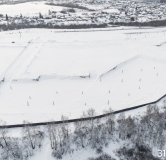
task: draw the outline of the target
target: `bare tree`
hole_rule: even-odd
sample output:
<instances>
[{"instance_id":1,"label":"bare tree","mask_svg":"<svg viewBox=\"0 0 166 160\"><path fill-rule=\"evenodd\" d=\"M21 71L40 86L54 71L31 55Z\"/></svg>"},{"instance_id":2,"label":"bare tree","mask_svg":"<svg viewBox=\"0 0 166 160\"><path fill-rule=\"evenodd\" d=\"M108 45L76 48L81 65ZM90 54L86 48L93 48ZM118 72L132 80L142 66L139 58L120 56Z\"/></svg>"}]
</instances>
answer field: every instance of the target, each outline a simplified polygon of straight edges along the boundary
<instances>
[{"instance_id":1,"label":"bare tree","mask_svg":"<svg viewBox=\"0 0 166 160\"><path fill-rule=\"evenodd\" d=\"M126 122L125 113L123 112L121 113L120 113L117 120L118 124L119 138L125 139L126 135Z\"/></svg>"},{"instance_id":2,"label":"bare tree","mask_svg":"<svg viewBox=\"0 0 166 160\"><path fill-rule=\"evenodd\" d=\"M8 146L7 139L8 129L6 127L6 122L2 120L0 120L0 145L3 149L4 147L4 146L2 142L3 140L5 144L5 146Z\"/></svg>"},{"instance_id":3,"label":"bare tree","mask_svg":"<svg viewBox=\"0 0 166 160\"><path fill-rule=\"evenodd\" d=\"M88 119L87 123L88 129L90 133L90 139L94 138L93 137L93 132L95 125L95 121L94 117L96 114L95 110L92 108L91 108L87 110L86 115Z\"/></svg>"},{"instance_id":4,"label":"bare tree","mask_svg":"<svg viewBox=\"0 0 166 160\"><path fill-rule=\"evenodd\" d=\"M75 142L77 143L77 146L81 146L83 149L85 147L87 132L87 128L84 121L83 120L79 120L74 123L75 128L74 133L75 134L74 141Z\"/></svg>"},{"instance_id":5,"label":"bare tree","mask_svg":"<svg viewBox=\"0 0 166 160\"><path fill-rule=\"evenodd\" d=\"M109 108L106 112L105 110L105 114L107 114L106 118L105 116L106 121L105 124L106 122L106 127L108 131L109 134L112 134L113 130L114 132L115 126L115 115L112 109L113 108Z\"/></svg>"},{"instance_id":6,"label":"bare tree","mask_svg":"<svg viewBox=\"0 0 166 160\"><path fill-rule=\"evenodd\" d=\"M32 124L30 122L26 121L22 122L24 123L24 126L22 130L23 141L25 141L30 144L31 148L34 149L35 149L36 145L39 145L40 148L41 144L41 140L45 137L43 137L43 133L40 131L38 126L32 126Z\"/></svg>"},{"instance_id":7,"label":"bare tree","mask_svg":"<svg viewBox=\"0 0 166 160\"><path fill-rule=\"evenodd\" d=\"M133 134L134 136L136 130L136 128L135 130L136 126L135 123L134 118L131 118L131 116L127 116L129 117L126 119L126 126L127 138L131 138Z\"/></svg>"},{"instance_id":8,"label":"bare tree","mask_svg":"<svg viewBox=\"0 0 166 160\"><path fill-rule=\"evenodd\" d=\"M68 117L63 115L61 117L61 121L64 122L60 125L61 127L61 128L63 135L64 138L68 138L69 136L69 130Z\"/></svg>"},{"instance_id":9,"label":"bare tree","mask_svg":"<svg viewBox=\"0 0 166 160\"><path fill-rule=\"evenodd\" d=\"M57 147L57 142L58 144L57 139L57 125L56 124L52 122L51 124L51 122L49 123L45 126L46 134L50 141L51 147L52 149L56 149Z\"/></svg>"}]
</instances>

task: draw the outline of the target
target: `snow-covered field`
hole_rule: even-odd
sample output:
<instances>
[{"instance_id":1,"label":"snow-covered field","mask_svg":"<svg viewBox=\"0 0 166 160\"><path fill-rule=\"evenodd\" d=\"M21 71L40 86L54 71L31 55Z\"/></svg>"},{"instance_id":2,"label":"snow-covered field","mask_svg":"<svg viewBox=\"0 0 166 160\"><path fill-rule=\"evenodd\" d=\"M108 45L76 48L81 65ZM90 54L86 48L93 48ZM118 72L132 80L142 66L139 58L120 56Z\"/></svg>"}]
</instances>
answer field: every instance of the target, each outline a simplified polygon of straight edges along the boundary
<instances>
[{"instance_id":1,"label":"snow-covered field","mask_svg":"<svg viewBox=\"0 0 166 160\"><path fill-rule=\"evenodd\" d=\"M14 5L7 4L5 5L0 5L0 14L5 14L3 15L7 14L9 16L15 16L18 15L19 17L21 13L24 16L37 16L37 17L39 16L39 12L41 12L43 14L48 14L49 10L54 11L60 11L64 8L66 7L56 6L46 5L45 3L47 2L43 1L39 2L35 1L37 2L30 2L22 3Z\"/></svg>"},{"instance_id":2,"label":"snow-covered field","mask_svg":"<svg viewBox=\"0 0 166 160\"><path fill-rule=\"evenodd\" d=\"M52 119L56 120L60 120L61 114L66 115L70 118L77 118L86 110L90 108L94 108L98 114L102 114L104 110L111 107L115 110L123 109L129 107L149 102L156 100L166 93L166 76L165 72L166 66L166 57L165 53L166 45L166 36L165 32L166 28L138 29L126 28L122 30L103 31L73 32L63 32L55 30L41 29L31 29L27 30L0 32L0 76L2 80L5 76L5 82L0 84L0 117L9 124L22 123L23 120L28 120L32 122L36 122L47 121ZM39 78L39 81L33 80Z\"/></svg>"}]
</instances>

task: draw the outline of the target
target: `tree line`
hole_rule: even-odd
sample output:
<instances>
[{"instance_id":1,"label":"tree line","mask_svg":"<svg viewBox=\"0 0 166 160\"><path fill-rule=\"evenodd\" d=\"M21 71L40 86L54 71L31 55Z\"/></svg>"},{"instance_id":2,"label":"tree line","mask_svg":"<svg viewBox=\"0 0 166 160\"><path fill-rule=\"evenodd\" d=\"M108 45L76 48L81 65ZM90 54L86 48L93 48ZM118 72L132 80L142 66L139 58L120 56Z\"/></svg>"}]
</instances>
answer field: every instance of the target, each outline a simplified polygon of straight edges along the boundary
<instances>
[{"instance_id":1,"label":"tree line","mask_svg":"<svg viewBox=\"0 0 166 160\"><path fill-rule=\"evenodd\" d=\"M108 160L116 160L110 156L112 155L106 155L104 152L104 148L110 146L111 144L113 148L113 142L122 143L126 145L121 146L115 150L115 154L121 159L126 159L131 160L135 159L139 160L146 159L157 160L159 159L152 154L152 150L158 149L163 150L166 144L165 136L166 132L166 103L162 106L164 107L160 108L156 105L151 105L147 106L146 112L144 114L132 116L126 116L125 112L115 115L111 108L104 112L109 115L103 118L95 119L94 118L96 115L96 111L92 108L82 113L81 119L73 123L68 124L68 117L63 115L61 117L62 124L57 124L54 122L49 122L47 125L39 127L40 126L33 126L30 122L26 121L23 122L24 126L21 130L21 137L16 138L9 136L11 130L6 127L6 123L4 121L0 120L0 160L27 160L36 153L35 152L43 146L43 141L46 137L49 142L50 147L52 150L52 156L58 159L62 159L64 155L73 154L77 150L86 149L88 148L94 150L101 160L102 160L102 157L107 157ZM88 160L95 160L93 157Z\"/></svg>"}]
</instances>

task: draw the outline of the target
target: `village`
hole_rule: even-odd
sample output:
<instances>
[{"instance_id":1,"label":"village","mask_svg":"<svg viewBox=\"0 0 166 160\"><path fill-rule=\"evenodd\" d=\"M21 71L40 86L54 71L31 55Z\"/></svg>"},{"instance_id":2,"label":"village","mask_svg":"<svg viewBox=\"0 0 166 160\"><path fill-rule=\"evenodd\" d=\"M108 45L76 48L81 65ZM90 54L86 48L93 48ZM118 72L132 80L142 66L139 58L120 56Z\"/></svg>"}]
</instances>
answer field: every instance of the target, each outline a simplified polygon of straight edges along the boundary
<instances>
[{"instance_id":1,"label":"village","mask_svg":"<svg viewBox=\"0 0 166 160\"><path fill-rule=\"evenodd\" d=\"M63 1L59 2L55 1L44 1L45 5L54 6L62 6L62 11L56 11L49 9L47 14L43 14L42 11L34 15L28 16L21 13L18 15L9 16L8 13L0 13L0 25L8 24L8 25L12 24L16 24L39 25L64 26L77 25L91 25L95 24L99 25L104 24L113 24L117 22L127 23L136 22L145 23L143 22L157 21L166 20L166 3L150 2L146 2L148 3L142 2L124 1L120 0L116 1L112 0L105 2L95 0L89 2L85 1ZM65 7L69 5L71 7Z\"/></svg>"}]
</instances>

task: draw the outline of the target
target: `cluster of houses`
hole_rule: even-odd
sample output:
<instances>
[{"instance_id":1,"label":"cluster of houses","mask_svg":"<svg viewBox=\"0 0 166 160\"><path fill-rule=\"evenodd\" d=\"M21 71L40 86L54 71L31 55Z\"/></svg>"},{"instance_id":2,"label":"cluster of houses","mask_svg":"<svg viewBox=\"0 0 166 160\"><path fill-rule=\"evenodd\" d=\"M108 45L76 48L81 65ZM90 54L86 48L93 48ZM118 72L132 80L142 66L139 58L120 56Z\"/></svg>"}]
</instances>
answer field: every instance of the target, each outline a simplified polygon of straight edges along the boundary
<instances>
[{"instance_id":1,"label":"cluster of houses","mask_svg":"<svg viewBox=\"0 0 166 160\"><path fill-rule=\"evenodd\" d=\"M145 22L162 20L166 20L166 3L150 2L147 3L143 2L137 2L125 0L109 0L111 1L107 1L102 9L91 10L91 9L87 10L83 10L75 8L72 9L71 13L69 9L67 10L63 10L58 12L49 10L48 14L42 15L42 12L37 14L36 16L28 17L21 15L22 14L12 17L8 16L7 14L3 15L0 15L0 24L6 23L10 24L11 23L24 24L22 23L34 25L37 24L46 24L64 26L74 25L85 24L106 24L118 22L122 22L126 23L133 22ZM98 0L94 0L90 2L85 2L90 4L89 6L98 6L102 5L102 1L99 2ZM81 5L80 1L78 4ZM85 6L86 5L82 3L84 2L81 3ZM86 7L88 7L88 6L87 4Z\"/></svg>"},{"instance_id":2,"label":"cluster of houses","mask_svg":"<svg viewBox=\"0 0 166 160\"><path fill-rule=\"evenodd\" d=\"M162 20L166 20L166 5L165 3L161 3L151 2L147 3L129 2L128 5L125 1L122 6L121 4L119 7L120 13L117 17L117 20L122 21L124 20L125 22L128 21L146 22L151 21Z\"/></svg>"}]
</instances>

